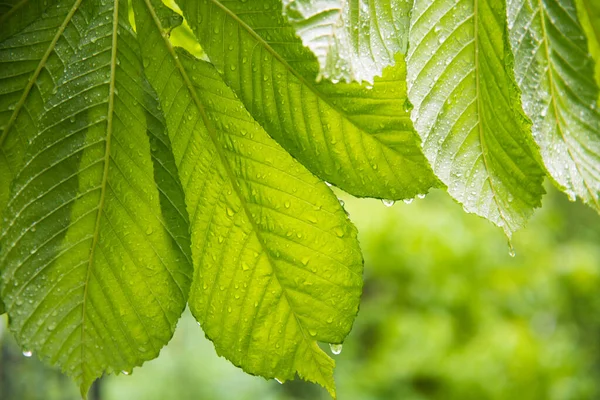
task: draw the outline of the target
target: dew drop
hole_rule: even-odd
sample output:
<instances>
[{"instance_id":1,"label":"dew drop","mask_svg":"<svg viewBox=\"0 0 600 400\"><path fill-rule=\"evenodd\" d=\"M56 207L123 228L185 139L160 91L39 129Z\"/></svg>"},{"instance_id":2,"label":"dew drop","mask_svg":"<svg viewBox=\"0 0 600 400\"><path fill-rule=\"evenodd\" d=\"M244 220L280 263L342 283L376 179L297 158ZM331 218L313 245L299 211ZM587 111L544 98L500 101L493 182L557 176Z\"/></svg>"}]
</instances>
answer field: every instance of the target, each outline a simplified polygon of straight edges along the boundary
<instances>
[{"instance_id":1,"label":"dew drop","mask_svg":"<svg viewBox=\"0 0 600 400\"><path fill-rule=\"evenodd\" d=\"M509 240L508 244L509 248L509 256L511 257L515 257L516 255L515 249L514 248L511 242Z\"/></svg>"},{"instance_id":2,"label":"dew drop","mask_svg":"<svg viewBox=\"0 0 600 400\"><path fill-rule=\"evenodd\" d=\"M412 203L414 199L405 199L402 201L406 204L410 204Z\"/></svg>"},{"instance_id":3,"label":"dew drop","mask_svg":"<svg viewBox=\"0 0 600 400\"><path fill-rule=\"evenodd\" d=\"M389 207L393 206L395 203L395 201L393 200L382 199L382 202L384 206Z\"/></svg>"},{"instance_id":4,"label":"dew drop","mask_svg":"<svg viewBox=\"0 0 600 400\"><path fill-rule=\"evenodd\" d=\"M328 187L332 187L332 184L326 181L324 182Z\"/></svg>"},{"instance_id":5,"label":"dew drop","mask_svg":"<svg viewBox=\"0 0 600 400\"><path fill-rule=\"evenodd\" d=\"M275 381L280 384L283 384L283 381L278 378L274 378Z\"/></svg>"},{"instance_id":6,"label":"dew drop","mask_svg":"<svg viewBox=\"0 0 600 400\"><path fill-rule=\"evenodd\" d=\"M28 357L28 358L32 356L33 355L32 351L23 351L23 356Z\"/></svg>"},{"instance_id":7,"label":"dew drop","mask_svg":"<svg viewBox=\"0 0 600 400\"><path fill-rule=\"evenodd\" d=\"M343 344L336 344L330 343L329 345L332 353L335 355L339 355L342 351Z\"/></svg>"}]
</instances>

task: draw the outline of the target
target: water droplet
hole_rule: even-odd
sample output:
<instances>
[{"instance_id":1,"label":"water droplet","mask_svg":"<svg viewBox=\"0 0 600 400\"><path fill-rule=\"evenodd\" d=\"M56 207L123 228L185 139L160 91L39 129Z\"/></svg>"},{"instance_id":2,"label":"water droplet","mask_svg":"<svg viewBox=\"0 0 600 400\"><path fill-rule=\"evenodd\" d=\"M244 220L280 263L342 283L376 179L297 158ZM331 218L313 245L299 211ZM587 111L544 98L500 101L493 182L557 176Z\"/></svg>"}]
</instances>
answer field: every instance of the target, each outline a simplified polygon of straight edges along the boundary
<instances>
[{"instance_id":1,"label":"water droplet","mask_svg":"<svg viewBox=\"0 0 600 400\"><path fill-rule=\"evenodd\" d=\"M405 199L402 201L406 204L410 204L412 203L414 199Z\"/></svg>"},{"instance_id":2,"label":"water droplet","mask_svg":"<svg viewBox=\"0 0 600 400\"><path fill-rule=\"evenodd\" d=\"M426 194L417 194L417 198L422 199L424 199L426 196Z\"/></svg>"},{"instance_id":3,"label":"water droplet","mask_svg":"<svg viewBox=\"0 0 600 400\"><path fill-rule=\"evenodd\" d=\"M33 355L32 351L23 351L23 356L28 357L28 358L32 356Z\"/></svg>"},{"instance_id":4,"label":"water droplet","mask_svg":"<svg viewBox=\"0 0 600 400\"><path fill-rule=\"evenodd\" d=\"M332 187L332 184L326 181L324 182L328 187Z\"/></svg>"},{"instance_id":5,"label":"water droplet","mask_svg":"<svg viewBox=\"0 0 600 400\"><path fill-rule=\"evenodd\" d=\"M283 381L278 378L274 378L275 381L280 384L283 384Z\"/></svg>"},{"instance_id":6,"label":"water droplet","mask_svg":"<svg viewBox=\"0 0 600 400\"><path fill-rule=\"evenodd\" d=\"M509 248L509 256L511 257L515 257L516 255L515 249L514 248L511 242L509 240L508 244Z\"/></svg>"},{"instance_id":7,"label":"water droplet","mask_svg":"<svg viewBox=\"0 0 600 400\"><path fill-rule=\"evenodd\" d=\"M345 205L345 204L344 200L340 199L338 199L341 206L344 207Z\"/></svg>"},{"instance_id":8,"label":"water droplet","mask_svg":"<svg viewBox=\"0 0 600 400\"><path fill-rule=\"evenodd\" d=\"M382 202L384 206L389 207L393 206L395 203L395 201L393 200L382 199Z\"/></svg>"},{"instance_id":9,"label":"water droplet","mask_svg":"<svg viewBox=\"0 0 600 400\"><path fill-rule=\"evenodd\" d=\"M153 233L153 229L150 225L146 231L146 234L149 235Z\"/></svg>"},{"instance_id":10,"label":"water droplet","mask_svg":"<svg viewBox=\"0 0 600 400\"><path fill-rule=\"evenodd\" d=\"M343 344L336 344L330 343L329 345L332 353L335 355L339 355L342 351Z\"/></svg>"},{"instance_id":11,"label":"water droplet","mask_svg":"<svg viewBox=\"0 0 600 400\"><path fill-rule=\"evenodd\" d=\"M124 370L120 372L125 375L130 375L131 372L130 371L126 371Z\"/></svg>"}]
</instances>

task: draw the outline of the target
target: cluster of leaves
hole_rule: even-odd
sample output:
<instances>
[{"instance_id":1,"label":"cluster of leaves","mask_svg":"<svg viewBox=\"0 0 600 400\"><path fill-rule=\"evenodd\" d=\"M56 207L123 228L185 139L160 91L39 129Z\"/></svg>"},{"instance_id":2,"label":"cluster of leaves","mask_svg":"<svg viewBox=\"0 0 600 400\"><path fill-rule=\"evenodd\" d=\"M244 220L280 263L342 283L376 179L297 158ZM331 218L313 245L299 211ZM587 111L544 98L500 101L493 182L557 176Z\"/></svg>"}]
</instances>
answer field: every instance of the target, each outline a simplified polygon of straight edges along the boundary
<instances>
[{"instance_id":1,"label":"cluster of leaves","mask_svg":"<svg viewBox=\"0 0 600 400\"><path fill-rule=\"evenodd\" d=\"M573 199L579 198L600 212L600 113L597 106L600 50L600 5L593 0L482 0L436 1L182 0L176 1L206 56L202 60L173 45L168 36L183 18L157 0L9 0L0 5L0 249L1 292L13 333L23 348L60 367L80 384L82 395L102 373L127 371L156 356L171 337L186 303L220 354L249 373L284 381L298 376L325 386L334 397L333 361L318 343L341 344L351 328L362 291L362 258L352 223L325 180L353 195L397 201L424 195L433 187L442 187L468 211L489 219L510 237L541 203L545 175Z\"/></svg>"}]
</instances>

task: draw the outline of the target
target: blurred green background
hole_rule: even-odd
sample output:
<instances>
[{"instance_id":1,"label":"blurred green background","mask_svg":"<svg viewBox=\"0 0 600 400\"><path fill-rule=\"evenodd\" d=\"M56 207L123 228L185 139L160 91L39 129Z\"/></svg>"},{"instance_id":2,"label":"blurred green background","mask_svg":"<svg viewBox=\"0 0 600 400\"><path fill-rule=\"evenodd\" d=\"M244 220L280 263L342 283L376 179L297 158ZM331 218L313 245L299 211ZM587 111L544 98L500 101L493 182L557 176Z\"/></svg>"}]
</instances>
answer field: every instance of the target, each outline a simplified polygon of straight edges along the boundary
<instances>
[{"instance_id":1,"label":"blurred green background","mask_svg":"<svg viewBox=\"0 0 600 400\"><path fill-rule=\"evenodd\" d=\"M342 400L397 399L410 400L433 399L545 399L600 399L600 217L583 204L572 203L550 188L542 209L538 210L526 229L518 232L512 241L517 255L510 258L508 242L500 230L476 216L467 214L443 192L436 191L410 204L398 203L388 209L378 200L356 199L340 194L353 221L358 228L365 259L365 288L360 312L340 355L335 356L338 398ZM298 381L282 384L247 375L216 355L211 344L187 311L173 339L158 358L133 371L131 376L107 376L92 391L91 400L286 399L328 399L326 392L318 387ZM0 359L0 400L63 400L79 398L75 385L55 371L42 366L35 357L24 357L5 331Z\"/></svg>"}]
</instances>

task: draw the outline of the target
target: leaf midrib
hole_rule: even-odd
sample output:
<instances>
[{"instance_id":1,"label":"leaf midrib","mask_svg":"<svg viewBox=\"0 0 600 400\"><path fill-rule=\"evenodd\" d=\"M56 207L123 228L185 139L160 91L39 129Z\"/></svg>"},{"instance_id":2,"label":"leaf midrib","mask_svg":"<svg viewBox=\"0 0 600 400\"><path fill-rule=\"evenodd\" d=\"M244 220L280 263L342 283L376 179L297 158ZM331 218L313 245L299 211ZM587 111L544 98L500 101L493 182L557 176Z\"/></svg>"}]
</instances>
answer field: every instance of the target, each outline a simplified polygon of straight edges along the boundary
<instances>
[{"instance_id":1,"label":"leaf midrib","mask_svg":"<svg viewBox=\"0 0 600 400\"><path fill-rule=\"evenodd\" d=\"M232 186L236 194L239 199L245 214L252 227L261 246L266 255L272 270L282 290L282 294L285 298L293 314L304 340L310 344L315 341L308 338L293 306L288 297L285 286L282 285L277 273L277 269L273 266L273 262L270 257L269 252L260 233L260 230L253 219L238 185L237 180L221 148L212 124L211 124L205 109L197 95L195 89L184 68L176 54L170 41L165 37L161 23L148 0L144 1L152 17L164 40L165 44L175 63L201 116L209 134L211 140L227 173ZM314 350L311 346L311 353L314 358ZM316 362L317 366L320 363ZM324 382L328 381L325 378Z\"/></svg>"},{"instance_id":2,"label":"leaf midrib","mask_svg":"<svg viewBox=\"0 0 600 400\"><path fill-rule=\"evenodd\" d=\"M404 157L392 147L388 146L375 135L369 133L359 126L350 118L336 105L327 98L323 96L321 92L314 87L314 85L298 72L284 59L259 35L248 25L227 7L218 0L210 0L214 4L224 11L228 15L233 19L261 44L276 59L293 75L322 101L324 102L339 115L345 120L366 136L371 137L378 143L385 148Z\"/></svg>"},{"instance_id":3,"label":"leaf midrib","mask_svg":"<svg viewBox=\"0 0 600 400\"><path fill-rule=\"evenodd\" d=\"M590 195L590 197L597 209L600 209L600 204L594 194L574 157L572 148L567 140L561 120L557 102L556 91L550 52L550 48L545 18L546 18L546 12L541 0L538 0L539 13L538 13L541 25L543 42L544 42L544 50L548 65L546 69L550 88L550 96L555 118L556 125L562 139L565 144L571 160L578 172L586 189Z\"/></svg>"},{"instance_id":4,"label":"leaf midrib","mask_svg":"<svg viewBox=\"0 0 600 400\"><path fill-rule=\"evenodd\" d=\"M104 167L101 185L101 191L94 231L90 252L86 279L84 285L84 290L82 304L81 341L81 364L82 366L85 358L85 326L87 298L89 283L94 263L95 251L99 241L101 220L103 213L106 196L110 158L110 152L111 140L113 132L113 123L115 88L117 59L117 50L119 15L119 0L113 0L113 19L112 44L110 64L110 74L108 107L107 116L106 141L104 161ZM85 371L82 367L82 381L85 385Z\"/></svg>"}]
</instances>

